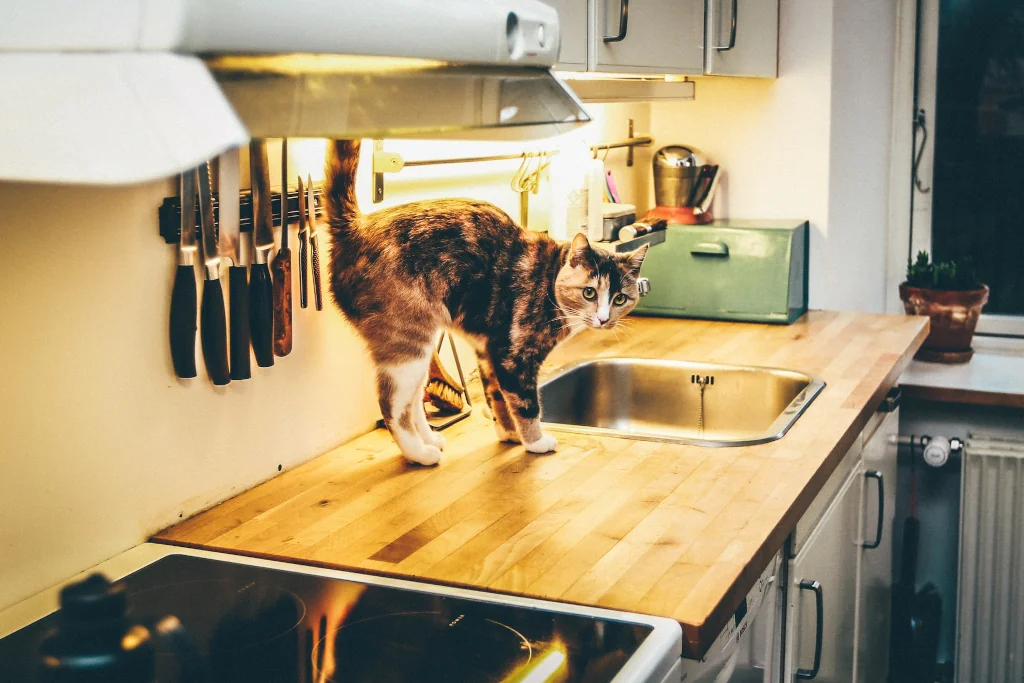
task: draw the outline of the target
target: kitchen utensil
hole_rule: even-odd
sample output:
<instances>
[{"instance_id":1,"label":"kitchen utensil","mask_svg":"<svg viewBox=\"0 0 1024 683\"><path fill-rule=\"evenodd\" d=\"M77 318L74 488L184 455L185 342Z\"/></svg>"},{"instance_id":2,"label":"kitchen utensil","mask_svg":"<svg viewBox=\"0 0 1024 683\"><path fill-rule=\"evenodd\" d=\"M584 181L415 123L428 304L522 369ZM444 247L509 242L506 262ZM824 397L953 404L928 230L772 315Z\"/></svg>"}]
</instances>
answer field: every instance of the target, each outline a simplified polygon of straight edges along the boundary
<instances>
[{"instance_id":1,"label":"kitchen utensil","mask_svg":"<svg viewBox=\"0 0 1024 683\"><path fill-rule=\"evenodd\" d=\"M308 300L308 251L307 253L309 227L307 215L307 204L304 180L299 175L298 180L299 219L300 223L298 232L299 244L299 268L300 274L299 285L300 305L303 309L307 308Z\"/></svg>"},{"instance_id":2,"label":"kitchen utensil","mask_svg":"<svg viewBox=\"0 0 1024 683\"><path fill-rule=\"evenodd\" d=\"M679 145L670 145L657 151L653 160L653 170L656 202L657 206L678 207L693 205L693 189L698 178L701 167L705 164L704 155L694 147Z\"/></svg>"},{"instance_id":3,"label":"kitchen utensil","mask_svg":"<svg viewBox=\"0 0 1024 683\"><path fill-rule=\"evenodd\" d=\"M205 364L209 375L215 385L226 385L231 381L227 353L227 336L224 299L220 278L220 255L212 199L210 163L206 162L196 170L198 181L201 229L205 275L202 299L201 318L201 342Z\"/></svg>"},{"instance_id":4,"label":"kitchen utensil","mask_svg":"<svg viewBox=\"0 0 1024 683\"><path fill-rule=\"evenodd\" d=\"M170 347L173 366L177 376L183 378L196 378L195 346L197 307L197 297L194 268L194 260L197 249L195 233L195 175L193 169L181 174L179 186L181 211L178 259L170 306L169 331Z\"/></svg>"},{"instance_id":5,"label":"kitchen utensil","mask_svg":"<svg viewBox=\"0 0 1024 683\"><path fill-rule=\"evenodd\" d=\"M266 140L253 138L250 142L250 172L253 198L254 228L253 244L256 262L251 265L249 289L250 299L250 329L253 352L259 367L273 367L274 359L272 340L273 334L272 284L269 263L270 251L274 246L272 206L271 202L269 169Z\"/></svg>"},{"instance_id":6,"label":"kitchen utensil","mask_svg":"<svg viewBox=\"0 0 1024 683\"><path fill-rule=\"evenodd\" d=\"M281 245L271 265L273 280L273 348L275 356L287 356L292 348L292 297L291 274L291 253L288 246L289 234L288 224L287 153L287 139L283 139L281 155L281 176L282 180L280 209L281 219Z\"/></svg>"},{"instance_id":7,"label":"kitchen utensil","mask_svg":"<svg viewBox=\"0 0 1024 683\"><path fill-rule=\"evenodd\" d=\"M698 185L699 191L692 206L694 214L698 216L708 214L718 182L720 176L718 165L705 165L701 170L698 180Z\"/></svg>"},{"instance_id":8,"label":"kitchen utensil","mask_svg":"<svg viewBox=\"0 0 1024 683\"><path fill-rule=\"evenodd\" d=\"M233 148L220 155L218 168L219 200L219 229L218 248L222 257L230 258L232 264L229 269L229 335L230 375L232 380L245 380L251 377L250 355L248 274L249 248L248 234L244 248L239 228L240 220L240 209L239 148Z\"/></svg>"},{"instance_id":9,"label":"kitchen utensil","mask_svg":"<svg viewBox=\"0 0 1024 683\"><path fill-rule=\"evenodd\" d=\"M307 175L307 205L309 224L309 237L312 265L312 276L314 288L315 306L317 311L322 311L322 296L318 240L318 227L316 219L316 211L311 176Z\"/></svg>"}]
</instances>

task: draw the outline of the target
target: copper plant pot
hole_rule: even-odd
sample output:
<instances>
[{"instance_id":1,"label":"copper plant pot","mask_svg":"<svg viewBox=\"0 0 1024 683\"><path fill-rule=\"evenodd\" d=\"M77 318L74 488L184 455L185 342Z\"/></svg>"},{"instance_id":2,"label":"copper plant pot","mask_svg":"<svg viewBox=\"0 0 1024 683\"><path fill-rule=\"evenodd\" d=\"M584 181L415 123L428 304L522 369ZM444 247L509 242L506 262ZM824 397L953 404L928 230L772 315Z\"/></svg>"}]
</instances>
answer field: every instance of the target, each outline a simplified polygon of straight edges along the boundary
<instances>
[{"instance_id":1,"label":"copper plant pot","mask_svg":"<svg viewBox=\"0 0 1024 683\"><path fill-rule=\"evenodd\" d=\"M937 360L936 355L951 354L951 359L960 360L970 359L971 343L982 308L988 302L989 288L983 284L980 289L963 291L940 290L914 287L904 283L898 288L907 314L928 316L931 322L930 331L921 349L927 358ZM966 358L958 358L956 354L966 355ZM935 353L927 354L928 350Z\"/></svg>"}]
</instances>

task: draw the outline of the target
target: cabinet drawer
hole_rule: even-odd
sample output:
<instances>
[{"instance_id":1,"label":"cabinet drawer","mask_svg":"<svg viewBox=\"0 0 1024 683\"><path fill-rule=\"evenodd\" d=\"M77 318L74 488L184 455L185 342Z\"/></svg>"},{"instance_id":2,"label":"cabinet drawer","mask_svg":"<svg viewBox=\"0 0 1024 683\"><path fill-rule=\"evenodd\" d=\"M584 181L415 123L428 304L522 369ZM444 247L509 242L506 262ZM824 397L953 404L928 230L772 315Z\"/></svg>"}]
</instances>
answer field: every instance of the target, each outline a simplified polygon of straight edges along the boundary
<instances>
[{"instance_id":1,"label":"cabinet drawer","mask_svg":"<svg viewBox=\"0 0 1024 683\"><path fill-rule=\"evenodd\" d=\"M665 243L651 249L644 262L643 275L651 280L652 290L636 307L637 312L651 315L789 323L806 310L806 223L787 223L776 226L733 227L720 224L697 226L669 225Z\"/></svg>"}]
</instances>

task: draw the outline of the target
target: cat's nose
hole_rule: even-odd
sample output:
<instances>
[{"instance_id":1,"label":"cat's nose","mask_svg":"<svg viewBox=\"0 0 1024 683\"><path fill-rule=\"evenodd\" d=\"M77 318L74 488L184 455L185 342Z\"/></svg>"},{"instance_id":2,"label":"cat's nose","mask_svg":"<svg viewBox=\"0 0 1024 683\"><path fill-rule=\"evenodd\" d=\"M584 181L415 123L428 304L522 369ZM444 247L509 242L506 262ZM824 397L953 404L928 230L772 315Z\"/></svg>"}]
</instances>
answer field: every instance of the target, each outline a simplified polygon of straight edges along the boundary
<instances>
[{"instance_id":1,"label":"cat's nose","mask_svg":"<svg viewBox=\"0 0 1024 683\"><path fill-rule=\"evenodd\" d=\"M598 313L597 318L600 324L602 324L606 323L609 319L609 315L607 314Z\"/></svg>"}]
</instances>

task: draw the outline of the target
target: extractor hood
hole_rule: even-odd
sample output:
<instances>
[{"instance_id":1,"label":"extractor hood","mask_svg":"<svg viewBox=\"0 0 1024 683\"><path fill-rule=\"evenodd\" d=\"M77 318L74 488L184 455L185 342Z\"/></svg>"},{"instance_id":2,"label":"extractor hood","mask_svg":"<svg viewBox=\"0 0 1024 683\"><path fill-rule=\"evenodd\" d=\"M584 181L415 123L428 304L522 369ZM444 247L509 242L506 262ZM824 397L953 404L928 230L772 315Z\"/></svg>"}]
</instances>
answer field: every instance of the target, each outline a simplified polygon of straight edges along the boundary
<instances>
[{"instance_id":1,"label":"extractor hood","mask_svg":"<svg viewBox=\"0 0 1024 683\"><path fill-rule=\"evenodd\" d=\"M82 183L130 183L172 175L253 137L399 137L529 139L562 133L590 121L577 99L550 71L558 55L559 29L556 11L533 0L36 0L0 8L0 171L0 180Z\"/></svg>"}]
</instances>

